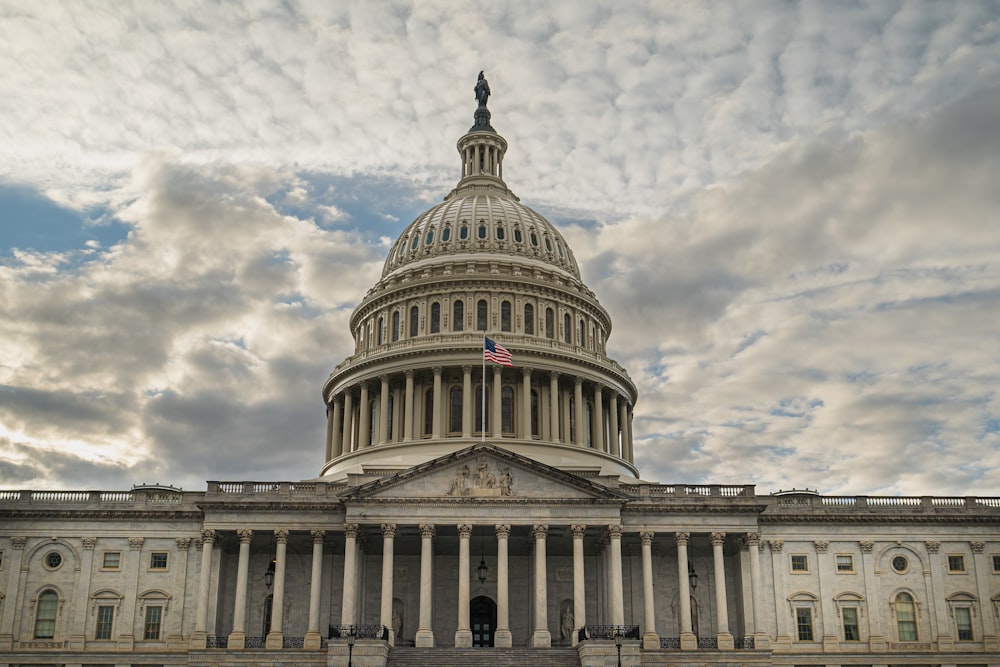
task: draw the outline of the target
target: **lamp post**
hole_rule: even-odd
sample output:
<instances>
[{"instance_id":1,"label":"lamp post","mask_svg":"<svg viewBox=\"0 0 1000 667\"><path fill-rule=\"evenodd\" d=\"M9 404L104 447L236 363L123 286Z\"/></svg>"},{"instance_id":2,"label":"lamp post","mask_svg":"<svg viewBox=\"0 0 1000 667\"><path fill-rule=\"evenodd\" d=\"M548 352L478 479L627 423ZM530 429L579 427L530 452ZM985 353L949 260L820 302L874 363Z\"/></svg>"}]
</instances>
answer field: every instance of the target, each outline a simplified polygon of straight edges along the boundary
<instances>
[{"instance_id":1,"label":"lamp post","mask_svg":"<svg viewBox=\"0 0 1000 667\"><path fill-rule=\"evenodd\" d=\"M355 641L355 632L353 626L349 631L347 636L347 640L349 651L349 658L348 667L352 667L352 660L353 648Z\"/></svg>"},{"instance_id":2,"label":"lamp post","mask_svg":"<svg viewBox=\"0 0 1000 667\"><path fill-rule=\"evenodd\" d=\"M696 572L689 562L688 570L689 584L692 591L693 591L697 588L698 580L698 576Z\"/></svg>"},{"instance_id":3,"label":"lamp post","mask_svg":"<svg viewBox=\"0 0 1000 667\"><path fill-rule=\"evenodd\" d=\"M614 637L617 650L617 667L621 667L621 652L623 639L622 635L621 630L616 630Z\"/></svg>"}]
</instances>

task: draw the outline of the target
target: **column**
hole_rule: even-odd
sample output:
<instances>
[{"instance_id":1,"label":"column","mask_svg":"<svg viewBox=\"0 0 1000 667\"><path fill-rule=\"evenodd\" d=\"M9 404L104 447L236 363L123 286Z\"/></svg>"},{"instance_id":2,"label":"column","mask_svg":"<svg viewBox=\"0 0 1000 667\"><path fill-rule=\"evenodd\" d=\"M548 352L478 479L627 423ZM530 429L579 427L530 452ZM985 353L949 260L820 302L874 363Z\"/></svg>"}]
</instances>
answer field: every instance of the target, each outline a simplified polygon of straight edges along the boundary
<instances>
[{"instance_id":1,"label":"column","mask_svg":"<svg viewBox=\"0 0 1000 667\"><path fill-rule=\"evenodd\" d=\"M344 568L342 594L342 608L341 625L354 625L356 621L356 609L357 595L356 591L357 581L356 571L357 557L357 540L360 530L359 525L355 523L345 524Z\"/></svg>"},{"instance_id":2,"label":"column","mask_svg":"<svg viewBox=\"0 0 1000 667\"><path fill-rule=\"evenodd\" d=\"M335 396L332 401L330 424L330 437L328 459L326 460L331 460L340 456L343 454L342 444L343 442L342 436L343 436L341 423L342 415L342 398Z\"/></svg>"},{"instance_id":3,"label":"column","mask_svg":"<svg viewBox=\"0 0 1000 667\"><path fill-rule=\"evenodd\" d=\"M651 546L655 533L651 532L640 532L642 555L644 617L644 629L642 637L643 649L648 650L654 650L659 649L659 637L656 631L655 606L653 575L651 552Z\"/></svg>"},{"instance_id":4,"label":"column","mask_svg":"<svg viewBox=\"0 0 1000 667\"><path fill-rule=\"evenodd\" d=\"M357 448L359 450L370 446L371 442L371 413L369 405L369 389L368 382L362 382L360 386L360 400L358 408L359 420L359 434Z\"/></svg>"},{"instance_id":5,"label":"column","mask_svg":"<svg viewBox=\"0 0 1000 667\"><path fill-rule=\"evenodd\" d=\"M68 633L68 643L67 647L73 650L83 650L86 642L86 629L87 609L89 600L91 579L93 571L93 558L97 537L82 537L81 542L83 548L79 573L75 584L73 593L74 607L70 629ZM9 603L14 604L13 598Z\"/></svg>"},{"instance_id":6,"label":"column","mask_svg":"<svg viewBox=\"0 0 1000 667\"><path fill-rule=\"evenodd\" d=\"M492 407L491 422L493 426L492 430L494 438L498 440L502 437L502 422L501 413L502 405L501 401L502 379L502 368L494 365L493 371Z\"/></svg>"},{"instance_id":7,"label":"column","mask_svg":"<svg viewBox=\"0 0 1000 667\"><path fill-rule=\"evenodd\" d=\"M586 595L584 561L584 539L586 531L586 524L576 524L571 526L573 542L573 580L574 602L574 629L572 642L575 647L579 640L579 629L586 626Z\"/></svg>"},{"instance_id":8,"label":"column","mask_svg":"<svg viewBox=\"0 0 1000 667\"><path fill-rule=\"evenodd\" d=\"M608 448L610 453L614 456L622 458L622 451L619 434L618 399L618 393L612 389L609 404L610 436L610 440Z\"/></svg>"},{"instance_id":9,"label":"column","mask_svg":"<svg viewBox=\"0 0 1000 667\"><path fill-rule=\"evenodd\" d=\"M433 539L434 535L434 526L429 524L420 524L421 542L420 591L419 623L415 638L415 647L434 647L434 642L432 623Z\"/></svg>"},{"instance_id":10,"label":"column","mask_svg":"<svg viewBox=\"0 0 1000 667\"><path fill-rule=\"evenodd\" d=\"M471 438L473 415L473 407L474 397L472 383L472 369L471 365L463 365L463 379L462 432L463 438Z\"/></svg>"},{"instance_id":11,"label":"column","mask_svg":"<svg viewBox=\"0 0 1000 667\"><path fill-rule=\"evenodd\" d=\"M559 406L559 373L553 371L550 375L550 390L549 394L550 406L550 438L552 442L560 443Z\"/></svg>"},{"instance_id":12,"label":"column","mask_svg":"<svg viewBox=\"0 0 1000 667\"><path fill-rule=\"evenodd\" d=\"M608 526L611 575L609 580L610 614L612 625L624 625L622 566L621 543L622 527L616 523Z\"/></svg>"},{"instance_id":13,"label":"column","mask_svg":"<svg viewBox=\"0 0 1000 667\"><path fill-rule=\"evenodd\" d=\"M630 442L631 436L629 425L629 420L628 401L623 399L619 405L619 424L621 431L621 444L622 458L632 462L631 453L631 446Z\"/></svg>"},{"instance_id":14,"label":"column","mask_svg":"<svg viewBox=\"0 0 1000 667\"><path fill-rule=\"evenodd\" d=\"M747 533L746 538L750 560L751 582L751 600L754 646L758 650L767 650L770 644L770 636L764 627L764 620L761 606L764 594L759 551L762 544L760 533Z\"/></svg>"},{"instance_id":15,"label":"column","mask_svg":"<svg viewBox=\"0 0 1000 667\"><path fill-rule=\"evenodd\" d=\"M380 380L381 384L379 398L380 403L379 418L379 427L378 444L382 445L387 444L388 440L389 426L389 398L390 392L388 375L381 375Z\"/></svg>"},{"instance_id":16,"label":"column","mask_svg":"<svg viewBox=\"0 0 1000 667\"><path fill-rule=\"evenodd\" d=\"M571 406L573 403L573 398L570 392L561 393L560 400L562 406L561 417L560 417L563 436L562 441L571 444L576 442L572 437L571 426Z\"/></svg>"},{"instance_id":17,"label":"column","mask_svg":"<svg viewBox=\"0 0 1000 667\"><path fill-rule=\"evenodd\" d=\"M682 650L697 650L697 638L692 631L690 596L690 590L688 576L688 553L687 548L690 535L688 532L676 532L675 536L677 544L678 575L679 581L680 641Z\"/></svg>"},{"instance_id":18,"label":"column","mask_svg":"<svg viewBox=\"0 0 1000 667\"><path fill-rule=\"evenodd\" d=\"M508 543L510 532L510 524L495 524L497 539L497 625L494 640L496 647L507 648L512 647L512 636L509 623L509 580L508 557Z\"/></svg>"},{"instance_id":19,"label":"column","mask_svg":"<svg viewBox=\"0 0 1000 667\"><path fill-rule=\"evenodd\" d=\"M246 629L246 606L250 549L253 534L253 530L238 530L239 546L238 566L233 617L233 628L228 638L227 647L231 649L243 649L245 645Z\"/></svg>"},{"instance_id":20,"label":"column","mask_svg":"<svg viewBox=\"0 0 1000 667\"><path fill-rule=\"evenodd\" d=\"M455 647L472 647L472 635L470 623L470 598L469 545L472 529L470 524L458 524L459 544L458 591L458 625L455 636Z\"/></svg>"},{"instance_id":21,"label":"column","mask_svg":"<svg viewBox=\"0 0 1000 667\"><path fill-rule=\"evenodd\" d=\"M633 418L633 406L627 405L626 411L627 415L626 424L627 438L625 442L627 446L627 461L634 463L633 436L632 420Z\"/></svg>"},{"instance_id":22,"label":"column","mask_svg":"<svg viewBox=\"0 0 1000 667\"><path fill-rule=\"evenodd\" d=\"M392 623L393 583L394 538L396 530L396 523L383 523L381 526L383 537L382 570L380 610L380 622L384 627L389 629L389 645L393 646L395 640L393 622Z\"/></svg>"},{"instance_id":23,"label":"column","mask_svg":"<svg viewBox=\"0 0 1000 667\"><path fill-rule=\"evenodd\" d=\"M214 530L202 530L202 556L201 569L199 574L198 601L194 632L191 638L191 649L206 649L207 633L207 620L213 545L216 535Z\"/></svg>"},{"instance_id":24,"label":"column","mask_svg":"<svg viewBox=\"0 0 1000 667\"><path fill-rule=\"evenodd\" d=\"M599 451L606 451L606 446L604 440L603 415L603 390L601 384L596 384L594 389L593 404L592 447Z\"/></svg>"},{"instance_id":25,"label":"column","mask_svg":"<svg viewBox=\"0 0 1000 667\"><path fill-rule=\"evenodd\" d=\"M336 402L334 398L326 407L327 429L325 442L326 446L325 455L325 460L328 461L333 458L333 453L332 449L333 445L333 433L336 427L335 424L335 417L333 405Z\"/></svg>"},{"instance_id":26,"label":"column","mask_svg":"<svg viewBox=\"0 0 1000 667\"><path fill-rule=\"evenodd\" d=\"M928 567L924 574L926 590L931 592L933 602L927 606L929 612L932 638L936 637L938 644L938 650L943 652L954 650L955 639L949 617L942 578L942 573L947 571L947 555L940 553L940 541L925 541L928 554Z\"/></svg>"},{"instance_id":27,"label":"column","mask_svg":"<svg viewBox=\"0 0 1000 667\"><path fill-rule=\"evenodd\" d=\"M726 533L722 532L712 532L710 538L713 549L713 556L717 621L717 640L719 650L734 650L734 645L733 637L729 630L725 572L724 563L724 546Z\"/></svg>"},{"instance_id":28,"label":"column","mask_svg":"<svg viewBox=\"0 0 1000 667\"><path fill-rule=\"evenodd\" d=\"M272 601L271 629L265 639L265 648L272 650L281 649L283 645L283 623L285 579L287 544L289 531L285 529L274 529L276 548L276 559L274 585Z\"/></svg>"},{"instance_id":29,"label":"column","mask_svg":"<svg viewBox=\"0 0 1000 667\"><path fill-rule=\"evenodd\" d=\"M442 416L443 412L442 395L442 375L443 369L440 365L432 368L433 374L433 391L432 434L433 438L440 438L442 434Z\"/></svg>"},{"instance_id":30,"label":"column","mask_svg":"<svg viewBox=\"0 0 1000 667\"><path fill-rule=\"evenodd\" d=\"M343 453L346 454L353 451L353 395L350 389L344 390L344 408L342 432L342 441L341 448Z\"/></svg>"},{"instance_id":31,"label":"column","mask_svg":"<svg viewBox=\"0 0 1000 667\"><path fill-rule=\"evenodd\" d=\"M404 421L404 441L408 442L413 440L414 416L413 417L414 401L414 370L408 369L404 372L405 378L405 412L403 417Z\"/></svg>"},{"instance_id":32,"label":"column","mask_svg":"<svg viewBox=\"0 0 1000 667\"><path fill-rule=\"evenodd\" d=\"M820 606L819 613L822 620L822 633L821 637L824 652L835 652L840 650L840 637L836 621L838 615L833 598L838 586L830 580L835 576L835 564L829 554L829 540L814 540L813 544L816 554L816 567L818 574L818 596L820 600ZM820 623L814 621L816 628L816 634L818 634Z\"/></svg>"},{"instance_id":33,"label":"column","mask_svg":"<svg viewBox=\"0 0 1000 667\"><path fill-rule=\"evenodd\" d=\"M20 599L21 591L20 583L21 565L27 538L22 536L11 537L12 551L5 565L8 569L8 578L5 591L7 596L6 604L0 605L2 612L2 623L0 623L0 650L9 650L13 649L14 634L12 630L14 626L15 616L17 609L16 600Z\"/></svg>"},{"instance_id":34,"label":"column","mask_svg":"<svg viewBox=\"0 0 1000 667\"><path fill-rule=\"evenodd\" d=\"M775 633L771 647L780 650L790 650L792 644L791 635L787 627L789 614L784 611L788 608L785 598L788 590L784 581L784 577L787 565L780 556L783 549L784 540L769 540L768 544L771 561L775 616Z\"/></svg>"},{"instance_id":35,"label":"column","mask_svg":"<svg viewBox=\"0 0 1000 667\"><path fill-rule=\"evenodd\" d=\"M304 649L319 650L321 645L320 622L320 607L322 583L323 549L324 545L325 531L321 530L312 530L311 534L312 540L312 548L309 613L308 629L304 639Z\"/></svg>"},{"instance_id":36,"label":"column","mask_svg":"<svg viewBox=\"0 0 1000 667\"><path fill-rule=\"evenodd\" d=\"M864 574L865 597L868 601L868 608L863 617L868 619L869 629L869 650L873 652L885 652L887 646L886 639L882 631L880 614L872 606L871 600L875 599L878 588L874 573L873 553L874 541L862 540L858 544L861 555L861 570Z\"/></svg>"},{"instance_id":37,"label":"column","mask_svg":"<svg viewBox=\"0 0 1000 667\"><path fill-rule=\"evenodd\" d=\"M522 380L523 384L522 391L522 411L521 430L523 438L528 439L532 438L532 419L531 382L532 368L522 368Z\"/></svg>"},{"instance_id":38,"label":"column","mask_svg":"<svg viewBox=\"0 0 1000 667\"><path fill-rule=\"evenodd\" d=\"M582 446L586 446L587 439L584 427L584 418L585 412L582 391L582 386L583 380L578 375L575 379L574 389L575 413L576 444Z\"/></svg>"},{"instance_id":39,"label":"column","mask_svg":"<svg viewBox=\"0 0 1000 667\"><path fill-rule=\"evenodd\" d=\"M118 631L117 650L122 651L130 651L134 648L135 632L134 626L136 607L138 603L136 596L126 595L122 602L117 627ZM123 588L138 591L138 583L141 565L141 552L144 542L144 537L128 537L129 551L126 557L121 578L123 582Z\"/></svg>"},{"instance_id":40,"label":"column","mask_svg":"<svg viewBox=\"0 0 1000 667\"><path fill-rule=\"evenodd\" d=\"M176 568L174 570L174 589L177 599L186 599L186 594L188 583L187 573L189 562L189 551L192 541L191 537L179 537L174 539L177 546ZM168 644L171 649L184 649L184 644L183 630L187 627L184 605L180 605L180 609L170 615L171 621L167 637Z\"/></svg>"},{"instance_id":41,"label":"column","mask_svg":"<svg viewBox=\"0 0 1000 667\"><path fill-rule=\"evenodd\" d=\"M990 577L992 577L992 566L989 556L984 553L985 541L971 541L970 545L973 555L973 575L975 576L981 612L980 617L982 621L984 649L988 652L996 652L1000 647L998 640L993 610L987 608L987 601L992 602L990 598Z\"/></svg>"},{"instance_id":42,"label":"column","mask_svg":"<svg viewBox=\"0 0 1000 667\"><path fill-rule=\"evenodd\" d=\"M551 634L548 628L547 611L546 543L548 525L536 524L531 532L534 539L534 567L535 571L534 584L534 612L535 628L532 636L531 647L551 647Z\"/></svg>"}]
</instances>

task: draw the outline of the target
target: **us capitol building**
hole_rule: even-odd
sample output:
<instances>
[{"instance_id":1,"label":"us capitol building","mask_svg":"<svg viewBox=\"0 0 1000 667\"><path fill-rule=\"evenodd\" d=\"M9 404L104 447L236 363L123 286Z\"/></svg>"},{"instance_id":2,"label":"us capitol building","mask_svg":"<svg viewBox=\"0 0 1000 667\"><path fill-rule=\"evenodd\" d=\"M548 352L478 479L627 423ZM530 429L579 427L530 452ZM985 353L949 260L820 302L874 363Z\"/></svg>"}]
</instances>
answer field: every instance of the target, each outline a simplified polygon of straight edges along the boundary
<instances>
[{"instance_id":1,"label":"us capitol building","mask_svg":"<svg viewBox=\"0 0 1000 667\"><path fill-rule=\"evenodd\" d=\"M209 481L205 492L142 484L128 491L0 491L0 665L386 666L433 665L699 666L1000 665L1000 498L823 496L807 490L760 495L753 485L658 483L641 480L633 457L633 411L639 396L626 370L605 354L613 322L582 278L572 250L554 225L519 201L504 179L505 140L491 125L486 78L479 76L474 126L457 141L461 178L444 200L415 219L391 246L381 275L350 317L355 353L335 368L321 388L327 411L325 457L317 478L303 481ZM513 366L484 362L485 335L513 353Z\"/></svg>"}]
</instances>

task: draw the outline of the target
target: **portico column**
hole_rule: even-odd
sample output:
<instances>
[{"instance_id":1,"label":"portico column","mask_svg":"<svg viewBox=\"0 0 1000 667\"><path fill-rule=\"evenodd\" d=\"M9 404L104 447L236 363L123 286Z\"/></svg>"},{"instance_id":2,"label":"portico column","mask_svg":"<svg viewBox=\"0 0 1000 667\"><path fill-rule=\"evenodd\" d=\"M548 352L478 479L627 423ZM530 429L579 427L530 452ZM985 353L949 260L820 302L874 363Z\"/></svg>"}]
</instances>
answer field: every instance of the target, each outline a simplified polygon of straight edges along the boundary
<instances>
[{"instance_id":1,"label":"portico column","mask_svg":"<svg viewBox=\"0 0 1000 667\"><path fill-rule=\"evenodd\" d=\"M572 643L575 647L579 640L579 629L586 626L586 596L584 562L584 538L586 531L586 525L577 524L571 526L573 541L573 580L574 602L574 627Z\"/></svg>"},{"instance_id":2,"label":"portico column","mask_svg":"<svg viewBox=\"0 0 1000 667\"><path fill-rule=\"evenodd\" d=\"M498 366L493 366L493 373L492 406L491 422L493 426L492 430L494 438L499 440L502 436L502 420L501 416L502 404L501 398L502 382L502 369Z\"/></svg>"},{"instance_id":3,"label":"portico column","mask_svg":"<svg viewBox=\"0 0 1000 667\"><path fill-rule=\"evenodd\" d=\"M642 560L644 619L644 630L642 638L643 648L647 650L659 649L659 637L656 631L653 576L651 552L651 546L655 533L651 532L640 532Z\"/></svg>"},{"instance_id":4,"label":"portico column","mask_svg":"<svg viewBox=\"0 0 1000 667\"><path fill-rule=\"evenodd\" d=\"M198 604L196 613L195 630L192 636L191 647L205 649L207 638L207 620L213 545L216 535L215 530L202 530L202 561L199 575L198 598Z\"/></svg>"},{"instance_id":5,"label":"portico column","mask_svg":"<svg viewBox=\"0 0 1000 667\"><path fill-rule=\"evenodd\" d=\"M414 407L414 370L408 369L404 372L405 378L405 413L403 417L404 421L404 441L412 441L413 437L414 421L413 411Z\"/></svg>"},{"instance_id":6,"label":"portico column","mask_svg":"<svg viewBox=\"0 0 1000 667\"><path fill-rule=\"evenodd\" d=\"M231 649L244 649L246 634L245 630L247 586L248 582L250 548L253 534L253 530L238 530L239 546L238 566L233 619L233 628L228 638L227 647Z\"/></svg>"},{"instance_id":7,"label":"portico column","mask_svg":"<svg viewBox=\"0 0 1000 667\"><path fill-rule=\"evenodd\" d=\"M610 441L608 444L608 450L611 455L621 458L622 454L619 433L618 402L618 393L612 389L609 403L610 435Z\"/></svg>"},{"instance_id":8,"label":"portico column","mask_svg":"<svg viewBox=\"0 0 1000 667\"><path fill-rule=\"evenodd\" d=\"M343 455L342 442L342 406L343 398L334 396L332 403L332 409L329 450L328 461Z\"/></svg>"},{"instance_id":9,"label":"portico column","mask_svg":"<svg viewBox=\"0 0 1000 667\"><path fill-rule=\"evenodd\" d=\"M473 403L474 399L472 384L472 368L470 364L463 367L463 385L462 426L462 432L463 438L471 438L472 428Z\"/></svg>"},{"instance_id":10,"label":"portico column","mask_svg":"<svg viewBox=\"0 0 1000 667\"><path fill-rule=\"evenodd\" d=\"M596 384L594 389L593 402L594 406L593 411L593 420L592 447L599 451L606 451L606 446L604 440L603 417L603 389L600 384Z\"/></svg>"},{"instance_id":11,"label":"portico column","mask_svg":"<svg viewBox=\"0 0 1000 667\"><path fill-rule=\"evenodd\" d=\"M749 554L751 577L751 603L753 626L754 645L755 649L767 648L769 644L769 635L763 627L763 615L761 609L763 594L763 587L761 575L761 567L759 551L761 544L761 538L760 533L747 533L746 538Z\"/></svg>"},{"instance_id":12,"label":"portico column","mask_svg":"<svg viewBox=\"0 0 1000 667\"><path fill-rule=\"evenodd\" d=\"M381 445L388 443L389 421L389 396L390 392L389 385L389 375L382 375L380 378L381 383L379 399L380 400L379 421L379 430L378 443Z\"/></svg>"},{"instance_id":13,"label":"portico column","mask_svg":"<svg viewBox=\"0 0 1000 667\"><path fill-rule=\"evenodd\" d=\"M729 631L725 573L723 548L726 534L722 532L713 532L710 537L713 550L713 556L717 620L717 638L719 650L734 650L734 641L732 635Z\"/></svg>"},{"instance_id":14,"label":"portico column","mask_svg":"<svg viewBox=\"0 0 1000 667\"><path fill-rule=\"evenodd\" d=\"M443 369L440 365L433 367L433 395L432 418L432 436L435 438L441 438L442 428L442 375Z\"/></svg>"},{"instance_id":15,"label":"portico column","mask_svg":"<svg viewBox=\"0 0 1000 667\"><path fill-rule=\"evenodd\" d=\"M552 442L560 443L559 412L559 373L553 371L550 375L550 390L549 394L550 406L550 438Z\"/></svg>"},{"instance_id":16,"label":"portico column","mask_svg":"<svg viewBox=\"0 0 1000 667\"><path fill-rule=\"evenodd\" d=\"M350 389L344 390L344 408L342 434L342 452L346 454L353 451L353 395Z\"/></svg>"},{"instance_id":17,"label":"portico column","mask_svg":"<svg viewBox=\"0 0 1000 667\"><path fill-rule=\"evenodd\" d=\"M528 439L532 438L532 417L531 382L532 368L522 368L523 385L522 394L522 437Z\"/></svg>"},{"instance_id":18,"label":"portico column","mask_svg":"<svg viewBox=\"0 0 1000 667\"><path fill-rule=\"evenodd\" d=\"M321 646L320 623L320 601L322 586L323 544L324 546L325 531L321 530L311 530L312 544L311 575L308 629L304 639L304 648L318 650Z\"/></svg>"},{"instance_id":19,"label":"portico column","mask_svg":"<svg viewBox=\"0 0 1000 667\"><path fill-rule=\"evenodd\" d=\"M371 443L371 414L369 404L369 389L368 382L362 382L360 392L360 400L358 409L359 413L359 440L357 448L358 450L369 447Z\"/></svg>"},{"instance_id":20,"label":"portico column","mask_svg":"<svg viewBox=\"0 0 1000 667\"><path fill-rule=\"evenodd\" d=\"M276 544L276 560L274 584L274 590L272 600L271 631L266 635L265 645L266 649L281 649L283 644L283 628L284 596L287 542L289 531L285 529L276 529L274 532Z\"/></svg>"},{"instance_id":21,"label":"portico column","mask_svg":"<svg viewBox=\"0 0 1000 667\"><path fill-rule=\"evenodd\" d=\"M576 434L575 443L581 446L586 446L586 435L584 429L584 406L582 390L583 379L578 376L575 379L574 389L575 409L575 426Z\"/></svg>"},{"instance_id":22,"label":"portico column","mask_svg":"<svg viewBox=\"0 0 1000 667\"><path fill-rule=\"evenodd\" d=\"M611 625L624 625L623 589L621 548L622 526L617 524L608 525L609 548L611 560L610 592L609 590Z\"/></svg>"},{"instance_id":23,"label":"portico column","mask_svg":"<svg viewBox=\"0 0 1000 667\"><path fill-rule=\"evenodd\" d=\"M342 596L342 606L341 625L354 625L356 621L356 606L357 596L356 592L357 578L356 574L357 562L357 539L361 529L357 523L345 524L344 565Z\"/></svg>"},{"instance_id":24,"label":"portico column","mask_svg":"<svg viewBox=\"0 0 1000 667\"><path fill-rule=\"evenodd\" d=\"M508 559L508 541L510 533L510 524L495 524L498 551L497 562L497 625L494 637L494 643L495 647L508 648L512 646L512 635L509 624L509 582Z\"/></svg>"},{"instance_id":25,"label":"portico column","mask_svg":"<svg viewBox=\"0 0 1000 667\"><path fill-rule=\"evenodd\" d=\"M680 622L680 642L682 650L697 650L697 639L692 630L689 580L688 575L688 556L687 547L690 534L686 532L677 532L675 535L677 546Z\"/></svg>"},{"instance_id":26,"label":"portico column","mask_svg":"<svg viewBox=\"0 0 1000 667\"><path fill-rule=\"evenodd\" d=\"M546 543L548 525L537 524L533 528L532 533L534 540L534 565L535 573L534 598L535 604L534 608L535 626L532 638L532 647L551 647L551 634L548 628L547 611Z\"/></svg>"},{"instance_id":27,"label":"portico column","mask_svg":"<svg viewBox=\"0 0 1000 667\"><path fill-rule=\"evenodd\" d=\"M432 626L432 571L434 526L429 524L420 524L421 544L420 589L419 618L418 629L415 636L415 647L434 647L434 638Z\"/></svg>"},{"instance_id":28,"label":"portico column","mask_svg":"<svg viewBox=\"0 0 1000 667\"><path fill-rule=\"evenodd\" d=\"M383 537L382 572L381 590L380 622L384 627L389 629L389 645L393 646L395 640L393 622L392 624L393 582L394 538L397 524L384 522L381 526Z\"/></svg>"},{"instance_id":29,"label":"portico column","mask_svg":"<svg viewBox=\"0 0 1000 667\"><path fill-rule=\"evenodd\" d=\"M455 636L455 647L472 647L472 635L470 623L470 614L469 553L469 544L472 528L470 524L458 524L459 544L458 593L458 625Z\"/></svg>"}]
</instances>

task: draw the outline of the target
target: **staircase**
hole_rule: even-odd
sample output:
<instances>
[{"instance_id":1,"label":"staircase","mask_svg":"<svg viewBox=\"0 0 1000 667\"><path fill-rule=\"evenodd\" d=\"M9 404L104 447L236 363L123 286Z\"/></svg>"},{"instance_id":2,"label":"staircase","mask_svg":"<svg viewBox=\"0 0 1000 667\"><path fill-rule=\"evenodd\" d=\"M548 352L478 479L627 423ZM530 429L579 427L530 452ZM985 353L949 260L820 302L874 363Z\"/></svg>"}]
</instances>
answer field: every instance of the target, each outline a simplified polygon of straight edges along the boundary
<instances>
[{"instance_id":1,"label":"staircase","mask_svg":"<svg viewBox=\"0 0 1000 667\"><path fill-rule=\"evenodd\" d=\"M393 647L390 652L386 667L472 667L478 665L493 667L537 667L541 665L548 667L581 667L579 655L575 648L465 648L443 647L429 648Z\"/></svg>"}]
</instances>

